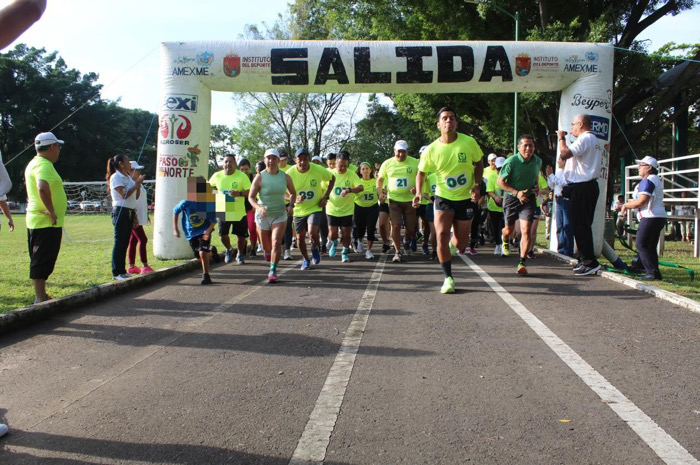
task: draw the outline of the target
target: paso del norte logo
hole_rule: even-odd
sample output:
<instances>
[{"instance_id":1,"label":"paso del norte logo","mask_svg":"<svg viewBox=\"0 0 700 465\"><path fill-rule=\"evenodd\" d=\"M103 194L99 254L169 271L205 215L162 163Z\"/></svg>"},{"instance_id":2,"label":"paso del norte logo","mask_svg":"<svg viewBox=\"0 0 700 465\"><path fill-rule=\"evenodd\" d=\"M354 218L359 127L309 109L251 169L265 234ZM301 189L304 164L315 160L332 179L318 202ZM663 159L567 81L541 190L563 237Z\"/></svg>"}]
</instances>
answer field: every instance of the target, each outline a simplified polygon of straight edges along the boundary
<instances>
[{"instance_id":1,"label":"paso del norte logo","mask_svg":"<svg viewBox=\"0 0 700 465\"><path fill-rule=\"evenodd\" d=\"M240 75L241 71L241 57L234 53L229 53L224 57L223 62L223 71L226 76L231 77L236 77Z\"/></svg>"},{"instance_id":2,"label":"paso del norte logo","mask_svg":"<svg viewBox=\"0 0 700 465\"><path fill-rule=\"evenodd\" d=\"M190 135L192 129L192 125L190 121L185 115L177 114L166 114L161 117L159 125L160 129L159 129L161 137L162 137L161 144L166 145L189 145L189 141L184 140Z\"/></svg>"}]
</instances>

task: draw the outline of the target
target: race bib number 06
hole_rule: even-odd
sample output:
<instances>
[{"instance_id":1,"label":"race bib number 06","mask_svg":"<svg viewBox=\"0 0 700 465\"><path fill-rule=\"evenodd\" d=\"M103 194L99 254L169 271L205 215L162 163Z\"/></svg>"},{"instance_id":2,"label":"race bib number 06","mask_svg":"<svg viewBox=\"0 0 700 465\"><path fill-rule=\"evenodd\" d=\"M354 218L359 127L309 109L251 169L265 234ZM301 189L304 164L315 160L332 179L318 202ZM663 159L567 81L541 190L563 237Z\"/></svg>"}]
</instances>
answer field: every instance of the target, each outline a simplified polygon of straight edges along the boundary
<instances>
[{"instance_id":1,"label":"race bib number 06","mask_svg":"<svg viewBox=\"0 0 700 465\"><path fill-rule=\"evenodd\" d=\"M445 178L445 182L448 190L458 189L467 185L468 181L466 174L462 173L457 175L451 176Z\"/></svg>"}]
</instances>

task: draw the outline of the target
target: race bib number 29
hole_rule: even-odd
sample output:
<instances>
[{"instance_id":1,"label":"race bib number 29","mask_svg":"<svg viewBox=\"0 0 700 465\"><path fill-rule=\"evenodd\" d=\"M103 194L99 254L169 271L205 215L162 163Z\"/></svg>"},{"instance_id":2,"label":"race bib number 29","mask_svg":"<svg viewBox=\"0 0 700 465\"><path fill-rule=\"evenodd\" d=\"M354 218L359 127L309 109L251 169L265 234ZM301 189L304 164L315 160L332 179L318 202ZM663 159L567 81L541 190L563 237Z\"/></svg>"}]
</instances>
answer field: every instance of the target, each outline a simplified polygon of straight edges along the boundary
<instances>
[{"instance_id":1,"label":"race bib number 29","mask_svg":"<svg viewBox=\"0 0 700 465\"><path fill-rule=\"evenodd\" d=\"M462 173L457 175L451 176L445 178L445 182L448 190L458 189L467 185L468 181L467 177L465 173Z\"/></svg>"}]
</instances>

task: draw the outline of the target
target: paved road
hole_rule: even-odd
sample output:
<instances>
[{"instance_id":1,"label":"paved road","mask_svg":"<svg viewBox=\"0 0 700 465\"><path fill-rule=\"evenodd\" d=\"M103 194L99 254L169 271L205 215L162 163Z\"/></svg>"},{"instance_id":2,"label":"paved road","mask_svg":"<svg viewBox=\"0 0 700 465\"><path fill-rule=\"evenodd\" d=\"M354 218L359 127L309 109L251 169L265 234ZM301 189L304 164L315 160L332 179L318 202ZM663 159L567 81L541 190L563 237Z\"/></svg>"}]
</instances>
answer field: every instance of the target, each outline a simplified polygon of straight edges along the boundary
<instances>
[{"instance_id":1,"label":"paved road","mask_svg":"<svg viewBox=\"0 0 700 465\"><path fill-rule=\"evenodd\" d=\"M217 267L211 275L217 284L203 287L194 273L86 307L3 337L0 341L0 416L10 424L11 432L0 440L0 464L69 464L124 463L132 464L291 463L322 460L326 463L629 464L698 463L700 456L700 315L598 277L574 277L568 266L540 257L530 263L531 276L516 276L514 260L485 254L453 261L458 294L445 297L437 292L442 280L438 265L416 254L405 263L324 261L317 269L301 272L297 263L283 262L280 284L265 285L265 265L259 261Z\"/></svg>"}]
</instances>

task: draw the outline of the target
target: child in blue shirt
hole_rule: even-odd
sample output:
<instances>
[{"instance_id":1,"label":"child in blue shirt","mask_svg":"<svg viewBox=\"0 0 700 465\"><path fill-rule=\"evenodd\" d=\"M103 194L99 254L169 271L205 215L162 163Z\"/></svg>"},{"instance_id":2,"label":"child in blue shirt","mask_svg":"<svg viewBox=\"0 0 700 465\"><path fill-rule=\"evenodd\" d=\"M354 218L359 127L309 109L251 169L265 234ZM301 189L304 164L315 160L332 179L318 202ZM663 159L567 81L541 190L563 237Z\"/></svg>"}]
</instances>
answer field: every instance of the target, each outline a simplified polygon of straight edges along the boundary
<instances>
[{"instance_id":1,"label":"child in blue shirt","mask_svg":"<svg viewBox=\"0 0 700 465\"><path fill-rule=\"evenodd\" d=\"M178 227L178 216L182 213L181 223L186 238L189 242L196 257L200 260L203 270L202 285L212 283L209 273L209 267L212 250L210 243L211 232L216 224L215 207L215 198L210 186L202 176L188 179L187 198L176 205L173 210L173 234L179 238L180 234Z\"/></svg>"}]
</instances>

